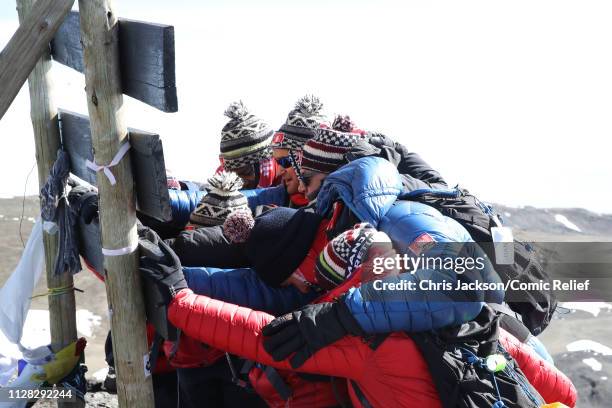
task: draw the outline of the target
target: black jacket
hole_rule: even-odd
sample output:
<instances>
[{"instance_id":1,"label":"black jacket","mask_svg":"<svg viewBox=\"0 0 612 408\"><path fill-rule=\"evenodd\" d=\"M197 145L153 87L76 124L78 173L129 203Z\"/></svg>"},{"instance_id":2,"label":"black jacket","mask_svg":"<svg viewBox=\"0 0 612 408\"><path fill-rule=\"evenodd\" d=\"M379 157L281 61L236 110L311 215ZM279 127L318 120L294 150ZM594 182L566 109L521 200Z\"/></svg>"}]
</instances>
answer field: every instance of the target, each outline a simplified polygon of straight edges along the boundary
<instances>
[{"instance_id":1,"label":"black jacket","mask_svg":"<svg viewBox=\"0 0 612 408\"><path fill-rule=\"evenodd\" d=\"M203 227L192 230L187 230L180 232L176 238L167 240L166 241L175 252L179 258L183 266L192 266L196 267L203 266L221 268L231 268L248 267L251 265L250 261L246 258L244 250L244 244L234 244L229 242L224 235L221 226L216 226L212 227Z\"/></svg>"},{"instance_id":2,"label":"black jacket","mask_svg":"<svg viewBox=\"0 0 612 408\"><path fill-rule=\"evenodd\" d=\"M374 156L383 158L394 164L397 168L402 178L402 183L406 191L412 191L423 188L448 188L447 184L440 174L435 170L417 154L409 151L405 146L379 133L369 132L364 140L359 141L346 156L349 161L353 161L363 157Z\"/></svg>"}]
</instances>

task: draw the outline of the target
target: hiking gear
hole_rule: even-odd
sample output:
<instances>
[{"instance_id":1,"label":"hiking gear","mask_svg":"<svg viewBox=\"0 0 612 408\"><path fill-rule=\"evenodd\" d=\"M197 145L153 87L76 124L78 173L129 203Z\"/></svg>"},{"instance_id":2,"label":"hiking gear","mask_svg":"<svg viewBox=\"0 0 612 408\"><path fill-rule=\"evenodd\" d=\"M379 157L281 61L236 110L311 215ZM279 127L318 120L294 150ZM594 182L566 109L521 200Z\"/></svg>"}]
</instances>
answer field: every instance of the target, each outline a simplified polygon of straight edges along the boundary
<instances>
[{"instance_id":1,"label":"hiking gear","mask_svg":"<svg viewBox=\"0 0 612 408\"><path fill-rule=\"evenodd\" d=\"M510 280L519 280L526 283L538 283L542 281L550 281L550 278L537 259L537 254L531 245L514 239L514 263L508 264L497 260L495 248L491 230L501 224L501 219L491 206L483 203L465 189L455 187L454 189L440 190L423 189L402 194L401 199L409 200L424 203L438 209L441 213L454 219L462 225L481 246L487 254L503 282ZM547 327L558 304L552 291L533 290L510 290L506 295L507 303L511 310L517 313L521 316L523 324L536 336Z\"/></svg>"},{"instance_id":2,"label":"hiking gear","mask_svg":"<svg viewBox=\"0 0 612 408\"><path fill-rule=\"evenodd\" d=\"M263 344L266 351L277 361L283 360L295 353L290 359L291 365L294 369L299 367L316 352L324 347L333 343L347 335L363 336L363 332L343 302L329 302L307 305L298 310L275 319L262 329L262 334L267 337Z\"/></svg>"},{"instance_id":3,"label":"hiking gear","mask_svg":"<svg viewBox=\"0 0 612 408\"><path fill-rule=\"evenodd\" d=\"M315 269L317 284L326 290L330 290L349 278L364 261L370 248L373 244L375 240L381 244L386 241L391 248L391 241L384 233L380 233L368 223L361 223L339 235L327 244L317 259Z\"/></svg>"},{"instance_id":4,"label":"hiking gear","mask_svg":"<svg viewBox=\"0 0 612 408\"><path fill-rule=\"evenodd\" d=\"M458 327L444 329L433 332L416 333L410 334L426 359L444 407L464 407L501 406L511 408L538 407L546 401L576 402L571 391L573 387L567 378L538 357L524 345L507 333L499 329L499 319L491 308L484 308L477 318ZM549 384L542 383L542 371L551 376ZM540 365L541 372L532 369L528 363L533 362ZM527 361L521 361L523 352L532 353ZM519 352L516 347L517 343L522 345ZM519 360L514 361L511 355Z\"/></svg>"},{"instance_id":5,"label":"hiking gear","mask_svg":"<svg viewBox=\"0 0 612 408\"><path fill-rule=\"evenodd\" d=\"M210 191L201 200L197 207L190 216L190 223L202 226L210 226L221 225L229 215L238 210L249 211L248 202L245 196L239 190L244 182L234 173L222 171L221 173L216 174L208 180Z\"/></svg>"},{"instance_id":6,"label":"hiking gear","mask_svg":"<svg viewBox=\"0 0 612 408\"><path fill-rule=\"evenodd\" d=\"M245 245L245 252L253 267L260 277L268 284L272 286L278 286L290 276L298 267L306 255L316 234L322 219L319 215L309 212L282 207L278 207L270 210L255 219L255 224Z\"/></svg>"},{"instance_id":7,"label":"hiking gear","mask_svg":"<svg viewBox=\"0 0 612 408\"><path fill-rule=\"evenodd\" d=\"M355 133L347 133L327 128L319 128L315 137L307 142L303 148L303 155L300 167L302 171L307 169L316 172L328 174L336 170L347 162L345 155L351 148L362 136Z\"/></svg>"},{"instance_id":8,"label":"hiking gear","mask_svg":"<svg viewBox=\"0 0 612 408\"><path fill-rule=\"evenodd\" d=\"M328 125L328 120L322 113L323 105L318 97L313 95L306 95L298 100L294 108L289 114L285 123L280 128L273 138L272 147L275 148L296 149L301 150L306 142L314 137L317 129L323 124Z\"/></svg>"},{"instance_id":9,"label":"hiking gear","mask_svg":"<svg viewBox=\"0 0 612 408\"><path fill-rule=\"evenodd\" d=\"M263 160L271 158L272 154L270 143L272 142L273 129L265 122L249 112L241 100L231 104L224 113L230 120L223 128L221 132L221 137L220 150L224 168L227 170L234 170L245 166L259 163Z\"/></svg>"},{"instance_id":10,"label":"hiking gear","mask_svg":"<svg viewBox=\"0 0 612 408\"><path fill-rule=\"evenodd\" d=\"M140 272L143 277L157 286L162 297L162 300L166 306L181 289L188 288L183 275L179 258L165 242L161 240L155 232L147 227L139 226L138 230L140 254L140 264L139 268Z\"/></svg>"}]
</instances>

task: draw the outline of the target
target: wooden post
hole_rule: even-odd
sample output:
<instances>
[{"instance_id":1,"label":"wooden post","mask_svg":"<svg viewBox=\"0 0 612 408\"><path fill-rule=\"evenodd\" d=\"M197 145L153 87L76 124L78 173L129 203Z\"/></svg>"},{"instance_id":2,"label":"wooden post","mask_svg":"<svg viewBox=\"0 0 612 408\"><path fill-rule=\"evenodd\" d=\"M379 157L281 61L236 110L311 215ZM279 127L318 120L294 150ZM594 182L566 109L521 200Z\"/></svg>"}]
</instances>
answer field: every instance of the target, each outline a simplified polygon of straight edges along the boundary
<instances>
[{"instance_id":1,"label":"wooden post","mask_svg":"<svg viewBox=\"0 0 612 408\"><path fill-rule=\"evenodd\" d=\"M49 44L55 33L72 7L74 0L38 0L27 15L20 18L22 23L5 48L0 54L0 119L2 118L43 53L48 50Z\"/></svg>"},{"instance_id":2,"label":"wooden post","mask_svg":"<svg viewBox=\"0 0 612 408\"><path fill-rule=\"evenodd\" d=\"M45 183L56 157L60 142L57 110L53 98L53 86L50 74L52 64L49 51L45 50L28 78L30 96L31 116L34 134L39 183L41 188ZM74 290L61 295L48 297L49 307L51 341L55 352L77 339L75 300ZM68 287L73 285L73 277L71 273L54 274L54 268L55 259L58 249L58 234L51 235L44 232L43 236L47 282L48 288ZM20 23L24 23L36 0L17 0L17 9ZM76 403L58 403L60 407L84 406L84 400Z\"/></svg>"},{"instance_id":3,"label":"wooden post","mask_svg":"<svg viewBox=\"0 0 612 408\"><path fill-rule=\"evenodd\" d=\"M154 403L151 376L146 374L147 344L144 301L139 273L137 251L128 248L136 249L137 243L134 183L130 163L130 155L126 154L118 164L110 169L117 180L114 186L103 172L97 173L97 183L99 190L102 245L106 250L127 248L125 255L106 256L104 261L115 365L117 374L117 390L120 407L153 407ZM123 101L121 86L117 17L113 9L111 0L79 0L81 35L83 46L87 99L95 161L99 165L108 165L113 159L123 143L127 142L127 128L123 116Z\"/></svg>"}]
</instances>

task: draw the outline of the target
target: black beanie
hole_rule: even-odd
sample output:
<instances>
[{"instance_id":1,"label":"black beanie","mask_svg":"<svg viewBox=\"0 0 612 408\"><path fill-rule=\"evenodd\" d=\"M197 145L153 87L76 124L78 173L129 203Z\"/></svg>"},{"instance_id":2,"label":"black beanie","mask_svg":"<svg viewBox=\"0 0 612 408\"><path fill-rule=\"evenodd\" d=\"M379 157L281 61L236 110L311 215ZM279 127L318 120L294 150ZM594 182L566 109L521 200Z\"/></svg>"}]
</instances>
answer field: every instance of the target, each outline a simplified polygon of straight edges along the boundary
<instances>
[{"instance_id":1,"label":"black beanie","mask_svg":"<svg viewBox=\"0 0 612 408\"><path fill-rule=\"evenodd\" d=\"M278 286L283 282L295 271L305 258L316 236L322 217L315 213L283 207L277 207L263 214L255 219L255 224L245 245L246 256L250 260L255 271L264 282L271 286Z\"/></svg>"}]
</instances>

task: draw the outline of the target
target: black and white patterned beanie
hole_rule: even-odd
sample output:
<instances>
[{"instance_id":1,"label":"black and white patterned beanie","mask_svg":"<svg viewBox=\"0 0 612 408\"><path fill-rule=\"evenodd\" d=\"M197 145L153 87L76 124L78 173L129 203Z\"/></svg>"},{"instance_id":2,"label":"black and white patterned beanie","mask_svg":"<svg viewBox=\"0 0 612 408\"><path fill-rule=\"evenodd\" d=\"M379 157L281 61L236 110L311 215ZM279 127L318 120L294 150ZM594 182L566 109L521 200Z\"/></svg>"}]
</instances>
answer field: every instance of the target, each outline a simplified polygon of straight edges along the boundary
<instances>
[{"instance_id":1,"label":"black and white patterned beanie","mask_svg":"<svg viewBox=\"0 0 612 408\"><path fill-rule=\"evenodd\" d=\"M274 131L267 123L249 112L241 100L231 104L225 112L225 115L231 119L223 128L221 133L220 154L223 164L225 170L234 170L252 164L256 164L272 156L271 143Z\"/></svg>"},{"instance_id":2,"label":"black and white patterned beanie","mask_svg":"<svg viewBox=\"0 0 612 408\"><path fill-rule=\"evenodd\" d=\"M246 211L250 212L247 198L238 190L243 186L242 181L235 173L222 171L208 180L210 191L202 199L190 216L190 223L203 226L214 226L223 224L225 220L229 215L238 210Z\"/></svg>"},{"instance_id":3,"label":"black and white patterned beanie","mask_svg":"<svg viewBox=\"0 0 612 408\"><path fill-rule=\"evenodd\" d=\"M272 148L298 149L302 149L305 143L316 135L316 131L322 124L329 128L329 121L322 112L323 105L318 97L314 95L306 95L298 100L294 108L289 114L286 121L275 134L272 144Z\"/></svg>"},{"instance_id":4,"label":"black and white patterned beanie","mask_svg":"<svg viewBox=\"0 0 612 408\"><path fill-rule=\"evenodd\" d=\"M363 136L357 133L344 132L336 129L322 128L317 129L317 135L304 145L300 171L305 169L321 173L328 174L336 170L347 162L345 155Z\"/></svg>"}]
</instances>

